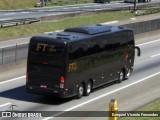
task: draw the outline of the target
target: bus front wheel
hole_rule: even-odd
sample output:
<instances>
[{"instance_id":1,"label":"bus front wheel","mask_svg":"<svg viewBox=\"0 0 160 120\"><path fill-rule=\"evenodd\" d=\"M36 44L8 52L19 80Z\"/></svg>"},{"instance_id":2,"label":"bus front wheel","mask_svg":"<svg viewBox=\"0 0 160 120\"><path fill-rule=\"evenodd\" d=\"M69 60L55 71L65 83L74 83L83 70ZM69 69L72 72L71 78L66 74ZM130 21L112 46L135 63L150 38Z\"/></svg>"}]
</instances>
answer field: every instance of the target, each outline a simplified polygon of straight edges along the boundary
<instances>
[{"instance_id":1,"label":"bus front wheel","mask_svg":"<svg viewBox=\"0 0 160 120\"><path fill-rule=\"evenodd\" d=\"M120 83L125 79L125 75L124 70L121 70L119 74L118 83Z\"/></svg>"},{"instance_id":2,"label":"bus front wheel","mask_svg":"<svg viewBox=\"0 0 160 120\"><path fill-rule=\"evenodd\" d=\"M78 88L77 95L78 100L79 99L83 96L84 92L84 85L82 84L80 84Z\"/></svg>"}]
</instances>

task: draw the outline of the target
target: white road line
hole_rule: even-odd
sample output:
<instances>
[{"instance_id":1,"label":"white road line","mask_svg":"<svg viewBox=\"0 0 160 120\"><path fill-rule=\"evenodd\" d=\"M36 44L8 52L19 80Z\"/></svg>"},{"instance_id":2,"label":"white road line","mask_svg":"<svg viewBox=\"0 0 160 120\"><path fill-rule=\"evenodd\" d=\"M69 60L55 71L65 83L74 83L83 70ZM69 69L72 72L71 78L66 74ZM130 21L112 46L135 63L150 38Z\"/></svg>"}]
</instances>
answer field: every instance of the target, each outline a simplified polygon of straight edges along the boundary
<instances>
[{"instance_id":1,"label":"white road line","mask_svg":"<svg viewBox=\"0 0 160 120\"><path fill-rule=\"evenodd\" d=\"M5 13L7 14L3 14L6 15L13 15L17 13Z\"/></svg>"},{"instance_id":2,"label":"white road line","mask_svg":"<svg viewBox=\"0 0 160 120\"><path fill-rule=\"evenodd\" d=\"M7 103L0 105L0 107L2 107L12 104L10 103Z\"/></svg>"},{"instance_id":3,"label":"white road line","mask_svg":"<svg viewBox=\"0 0 160 120\"><path fill-rule=\"evenodd\" d=\"M56 31L44 32L44 34L50 34L56 32L60 32L64 30L56 30Z\"/></svg>"},{"instance_id":4,"label":"white road line","mask_svg":"<svg viewBox=\"0 0 160 120\"><path fill-rule=\"evenodd\" d=\"M150 57L155 57L160 56L160 54L155 54L157 55L153 55Z\"/></svg>"},{"instance_id":5,"label":"white road line","mask_svg":"<svg viewBox=\"0 0 160 120\"><path fill-rule=\"evenodd\" d=\"M96 6L102 6L100 5L93 5Z\"/></svg>"},{"instance_id":6,"label":"white road line","mask_svg":"<svg viewBox=\"0 0 160 120\"><path fill-rule=\"evenodd\" d=\"M120 21L112 21L108 22L102 23L102 25L106 25L116 23Z\"/></svg>"},{"instance_id":7,"label":"white road line","mask_svg":"<svg viewBox=\"0 0 160 120\"><path fill-rule=\"evenodd\" d=\"M18 80L26 77L27 76L23 76L19 77L12 79L1 82L0 81L0 85L6 83Z\"/></svg>"},{"instance_id":8,"label":"white road line","mask_svg":"<svg viewBox=\"0 0 160 120\"><path fill-rule=\"evenodd\" d=\"M82 6L85 7L92 7L90 6Z\"/></svg>"},{"instance_id":9,"label":"white road line","mask_svg":"<svg viewBox=\"0 0 160 120\"><path fill-rule=\"evenodd\" d=\"M74 8L81 8L79 7L71 7Z\"/></svg>"},{"instance_id":10,"label":"white road line","mask_svg":"<svg viewBox=\"0 0 160 120\"><path fill-rule=\"evenodd\" d=\"M132 20L136 20L136 18L129 18Z\"/></svg>"},{"instance_id":11,"label":"white road line","mask_svg":"<svg viewBox=\"0 0 160 120\"><path fill-rule=\"evenodd\" d=\"M28 14L30 12L20 12L23 14Z\"/></svg>"},{"instance_id":12,"label":"white road line","mask_svg":"<svg viewBox=\"0 0 160 120\"><path fill-rule=\"evenodd\" d=\"M148 80L148 79L160 74L160 71L156 73L144 78L132 83L119 88L109 92L105 94L99 96L87 101L72 107L65 110L63 111L70 111L84 105L92 102L99 99L107 96L111 94L119 91L134 85L140 83L140 82ZM50 117L43 119L44 120L48 120L53 118L55 117ZM59 115L65 112L62 112L55 115Z\"/></svg>"},{"instance_id":13,"label":"white road line","mask_svg":"<svg viewBox=\"0 0 160 120\"><path fill-rule=\"evenodd\" d=\"M137 45L140 46L141 46L149 44L156 42L159 42L160 40L159 38L158 40L156 40L144 43L140 44Z\"/></svg>"},{"instance_id":14,"label":"white road line","mask_svg":"<svg viewBox=\"0 0 160 120\"><path fill-rule=\"evenodd\" d=\"M52 117L48 117L46 118L42 119L44 120L48 120L54 118Z\"/></svg>"}]
</instances>

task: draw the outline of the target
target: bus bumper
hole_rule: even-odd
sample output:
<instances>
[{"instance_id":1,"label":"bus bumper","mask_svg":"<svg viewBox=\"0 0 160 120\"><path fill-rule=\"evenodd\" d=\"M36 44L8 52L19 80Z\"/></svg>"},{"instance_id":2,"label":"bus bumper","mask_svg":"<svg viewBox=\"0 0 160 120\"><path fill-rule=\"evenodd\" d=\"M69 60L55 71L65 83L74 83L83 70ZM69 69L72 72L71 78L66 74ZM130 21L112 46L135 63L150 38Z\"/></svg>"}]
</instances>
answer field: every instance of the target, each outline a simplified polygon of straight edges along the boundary
<instances>
[{"instance_id":1,"label":"bus bumper","mask_svg":"<svg viewBox=\"0 0 160 120\"><path fill-rule=\"evenodd\" d=\"M41 88L36 86L32 86L26 85L26 92L34 94L44 95L48 96L52 96L60 98L67 98L75 95L69 95L68 97L67 92L61 90L60 92L60 90L56 90L51 88Z\"/></svg>"}]
</instances>

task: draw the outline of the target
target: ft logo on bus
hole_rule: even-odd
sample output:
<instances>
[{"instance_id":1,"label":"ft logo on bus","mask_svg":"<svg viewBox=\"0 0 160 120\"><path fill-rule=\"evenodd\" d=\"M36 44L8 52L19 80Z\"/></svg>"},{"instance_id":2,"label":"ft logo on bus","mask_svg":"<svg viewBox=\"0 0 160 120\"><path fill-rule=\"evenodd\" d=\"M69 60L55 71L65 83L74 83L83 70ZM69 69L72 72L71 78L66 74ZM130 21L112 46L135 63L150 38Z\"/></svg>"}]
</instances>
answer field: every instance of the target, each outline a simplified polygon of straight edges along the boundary
<instances>
[{"instance_id":1,"label":"ft logo on bus","mask_svg":"<svg viewBox=\"0 0 160 120\"><path fill-rule=\"evenodd\" d=\"M37 47L37 51L42 50L44 52L46 48L46 46L49 46L46 44L38 44Z\"/></svg>"},{"instance_id":2,"label":"ft logo on bus","mask_svg":"<svg viewBox=\"0 0 160 120\"><path fill-rule=\"evenodd\" d=\"M69 64L69 68L68 71L71 72L77 70L77 62L74 62Z\"/></svg>"},{"instance_id":3,"label":"ft logo on bus","mask_svg":"<svg viewBox=\"0 0 160 120\"><path fill-rule=\"evenodd\" d=\"M56 52L56 49L54 45L49 46L48 44L40 44L40 42L37 46L37 51L41 51L45 52L46 51L51 53L52 52Z\"/></svg>"}]
</instances>

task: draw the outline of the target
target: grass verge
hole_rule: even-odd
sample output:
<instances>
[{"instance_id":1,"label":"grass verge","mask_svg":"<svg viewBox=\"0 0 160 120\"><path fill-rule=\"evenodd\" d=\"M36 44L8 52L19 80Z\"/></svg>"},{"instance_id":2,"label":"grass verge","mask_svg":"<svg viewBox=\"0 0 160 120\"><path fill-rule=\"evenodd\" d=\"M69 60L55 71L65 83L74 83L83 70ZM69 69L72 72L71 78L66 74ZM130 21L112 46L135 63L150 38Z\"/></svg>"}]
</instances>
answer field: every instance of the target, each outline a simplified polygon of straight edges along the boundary
<instances>
[{"instance_id":1,"label":"grass verge","mask_svg":"<svg viewBox=\"0 0 160 120\"><path fill-rule=\"evenodd\" d=\"M138 111L160 111L160 99L156 100L156 101L145 106L137 110ZM120 120L160 120L160 117L123 117L125 118L121 118Z\"/></svg>"},{"instance_id":2,"label":"grass verge","mask_svg":"<svg viewBox=\"0 0 160 120\"><path fill-rule=\"evenodd\" d=\"M36 0L0 0L0 10L16 9L24 8L22 9L34 7L36 3Z\"/></svg>"},{"instance_id":3,"label":"grass verge","mask_svg":"<svg viewBox=\"0 0 160 120\"><path fill-rule=\"evenodd\" d=\"M128 19L134 16L133 13L123 12L110 12L112 13L99 14L92 16L82 17L68 18L64 20L58 21L47 22L37 23L22 25L14 26L12 27L0 28L0 40L7 39L15 38L20 37L28 36L41 33L52 31L65 29L70 27L83 26L85 25L96 24L110 21L117 20L121 20Z\"/></svg>"}]
</instances>

